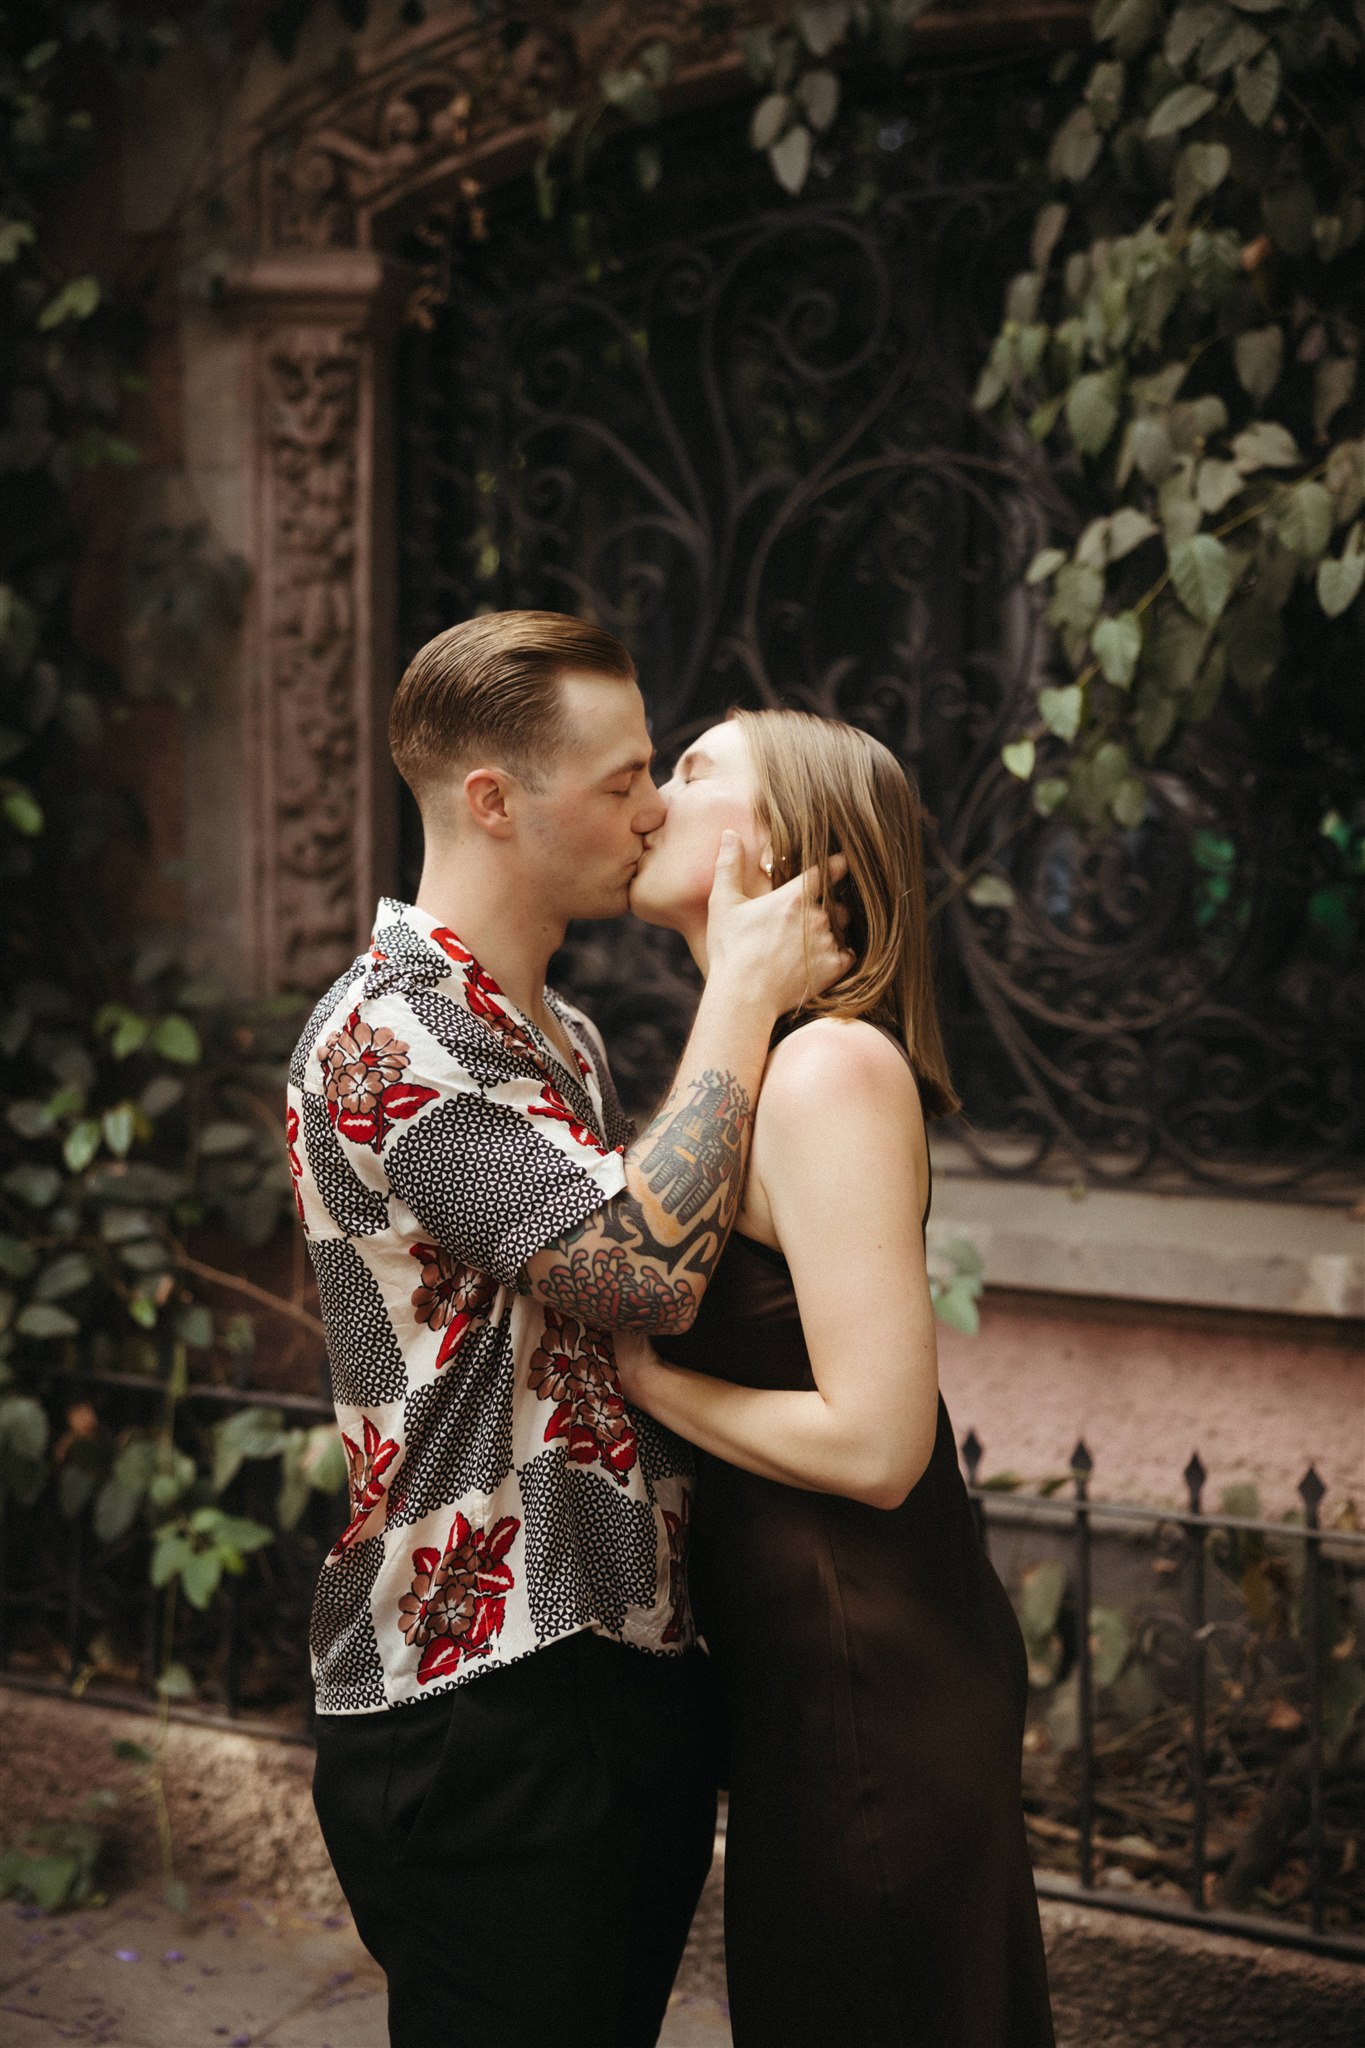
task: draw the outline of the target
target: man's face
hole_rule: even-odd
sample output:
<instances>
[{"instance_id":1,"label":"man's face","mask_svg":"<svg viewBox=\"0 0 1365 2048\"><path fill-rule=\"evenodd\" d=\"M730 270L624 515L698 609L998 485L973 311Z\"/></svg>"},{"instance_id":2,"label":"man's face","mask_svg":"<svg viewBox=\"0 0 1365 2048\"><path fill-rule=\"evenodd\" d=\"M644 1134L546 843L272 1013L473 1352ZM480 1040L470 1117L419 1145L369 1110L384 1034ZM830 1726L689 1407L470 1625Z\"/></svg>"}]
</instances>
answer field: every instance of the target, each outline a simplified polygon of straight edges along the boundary
<instances>
[{"instance_id":1,"label":"man's face","mask_svg":"<svg viewBox=\"0 0 1365 2048\"><path fill-rule=\"evenodd\" d=\"M548 906L567 920L611 917L624 913L645 837L662 823L664 810L650 773L653 751L646 724L643 700L637 685L616 679L571 674L561 682L568 738L537 790L522 790L522 814L534 885Z\"/></svg>"}]
</instances>

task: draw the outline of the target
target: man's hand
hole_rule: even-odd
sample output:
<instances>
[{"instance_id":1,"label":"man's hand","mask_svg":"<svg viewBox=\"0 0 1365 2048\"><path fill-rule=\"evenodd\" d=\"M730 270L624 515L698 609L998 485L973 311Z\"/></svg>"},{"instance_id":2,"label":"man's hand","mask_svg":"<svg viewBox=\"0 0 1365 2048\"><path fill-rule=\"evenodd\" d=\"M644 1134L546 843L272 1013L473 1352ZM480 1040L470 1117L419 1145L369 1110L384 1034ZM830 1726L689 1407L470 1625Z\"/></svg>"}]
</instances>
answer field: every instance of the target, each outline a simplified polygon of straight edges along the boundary
<instances>
[{"instance_id":1,"label":"man's hand","mask_svg":"<svg viewBox=\"0 0 1365 2048\"><path fill-rule=\"evenodd\" d=\"M741 841L732 830L722 835L708 910L707 941L708 977L770 1012L774 1022L823 991L850 969L854 956L843 947L833 926L829 908L819 897L820 876L814 868L766 894L748 897L743 884ZM836 882L848 871L844 855L836 854L830 862L830 878Z\"/></svg>"}]
</instances>

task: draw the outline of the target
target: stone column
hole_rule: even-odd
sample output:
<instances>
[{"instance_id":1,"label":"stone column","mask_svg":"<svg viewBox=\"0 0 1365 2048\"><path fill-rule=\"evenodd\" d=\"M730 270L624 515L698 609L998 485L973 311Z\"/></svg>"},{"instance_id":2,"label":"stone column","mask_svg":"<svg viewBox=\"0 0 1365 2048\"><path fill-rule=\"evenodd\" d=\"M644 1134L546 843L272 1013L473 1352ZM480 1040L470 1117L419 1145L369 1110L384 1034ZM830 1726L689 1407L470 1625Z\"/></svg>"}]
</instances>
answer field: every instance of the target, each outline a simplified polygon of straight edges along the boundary
<instances>
[{"instance_id":1,"label":"stone column","mask_svg":"<svg viewBox=\"0 0 1365 2048\"><path fill-rule=\"evenodd\" d=\"M364 945L377 895L396 881L395 801L384 731L394 677L392 448L389 421L390 344L402 293L397 266L369 248L262 254L229 277L229 303L252 333L254 629L244 731L244 784L249 806L244 882L252 979L259 990L320 993Z\"/></svg>"}]
</instances>

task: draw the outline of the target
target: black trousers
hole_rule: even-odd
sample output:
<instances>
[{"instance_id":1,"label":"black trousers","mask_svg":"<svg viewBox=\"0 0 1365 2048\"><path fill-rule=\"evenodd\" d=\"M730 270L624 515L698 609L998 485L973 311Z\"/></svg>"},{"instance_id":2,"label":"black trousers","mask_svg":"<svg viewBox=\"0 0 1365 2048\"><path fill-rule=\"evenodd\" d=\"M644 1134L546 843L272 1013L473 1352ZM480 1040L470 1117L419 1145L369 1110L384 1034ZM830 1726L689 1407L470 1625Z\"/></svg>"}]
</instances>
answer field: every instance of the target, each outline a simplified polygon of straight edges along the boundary
<instances>
[{"instance_id":1,"label":"black trousers","mask_svg":"<svg viewBox=\"0 0 1365 2048\"><path fill-rule=\"evenodd\" d=\"M698 1651L660 1658L582 1632L437 1698L369 1715L318 1717L314 1798L324 1838L362 1939L388 1976L391 2048L654 2048L712 1851L716 1800L715 1750L707 1662Z\"/></svg>"}]
</instances>

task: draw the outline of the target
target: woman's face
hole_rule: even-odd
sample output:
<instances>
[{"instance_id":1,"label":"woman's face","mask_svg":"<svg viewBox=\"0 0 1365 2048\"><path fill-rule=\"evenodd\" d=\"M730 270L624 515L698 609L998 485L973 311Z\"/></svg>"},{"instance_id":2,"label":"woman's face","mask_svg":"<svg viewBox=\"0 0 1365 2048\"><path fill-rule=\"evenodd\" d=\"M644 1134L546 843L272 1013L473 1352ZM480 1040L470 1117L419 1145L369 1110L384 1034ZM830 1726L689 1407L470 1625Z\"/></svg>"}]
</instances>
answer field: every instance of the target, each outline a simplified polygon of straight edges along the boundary
<instances>
[{"instance_id":1,"label":"woman's face","mask_svg":"<svg viewBox=\"0 0 1365 2048\"><path fill-rule=\"evenodd\" d=\"M630 909L645 922L687 932L703 928L721 835L728 828L738 832L744 852L742 875L745 890L752 895L772 886L758 865L767 856L755 817L756 782L747 744L737 723L727 722L709 728L687 749L659 794L666 810L663 824L646 836L643 853L630 890Z\"/></svg>"}]
</instances>

